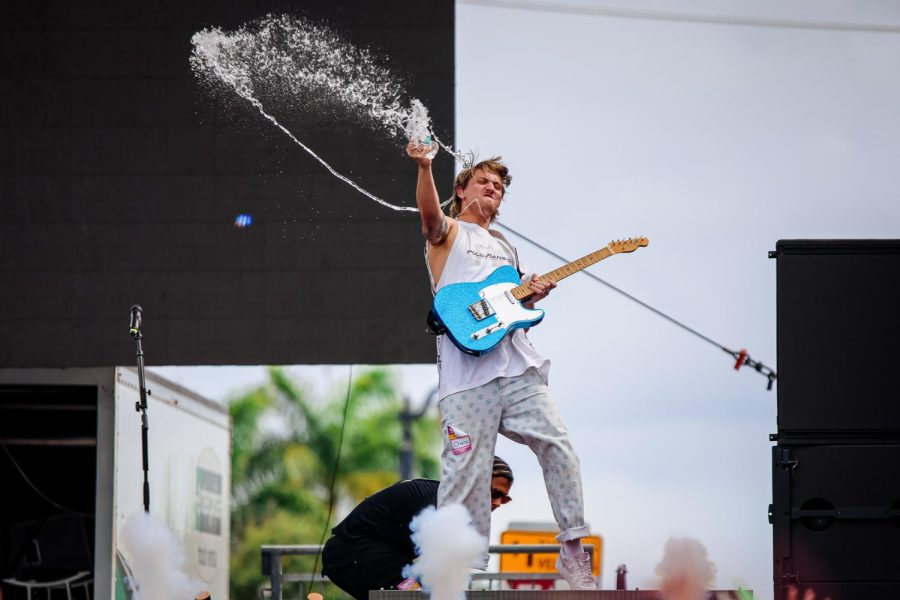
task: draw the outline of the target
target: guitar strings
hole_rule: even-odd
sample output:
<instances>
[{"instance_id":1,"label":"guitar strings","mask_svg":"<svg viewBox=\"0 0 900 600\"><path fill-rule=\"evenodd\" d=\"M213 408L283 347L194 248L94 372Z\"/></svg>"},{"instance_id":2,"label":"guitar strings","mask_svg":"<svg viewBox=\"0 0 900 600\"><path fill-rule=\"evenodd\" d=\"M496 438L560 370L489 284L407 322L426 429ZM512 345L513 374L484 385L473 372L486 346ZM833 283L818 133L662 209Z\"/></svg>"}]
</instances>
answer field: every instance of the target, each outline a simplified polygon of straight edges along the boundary
<instances>
[{"instance_id":1,"label":"guitar strings","mask_svg":"<svg viewBox=\"0 0 900 600\"><path fill-rule=\"evenodd\" d=\"M767 390L772 391L774 382L777 378L777 372L760 361L751 358L749 354L733 350L696 330L691 327L592 273L586 270L581 270L583 274L645 308L689 333L718 348L733 357L738 362L737 366L745 365L750 367L767 378ZM570 262L565 258L522 233L500 222L495 222L495 224L559 260L566 262Z\"/></svg>"}]
</instances>

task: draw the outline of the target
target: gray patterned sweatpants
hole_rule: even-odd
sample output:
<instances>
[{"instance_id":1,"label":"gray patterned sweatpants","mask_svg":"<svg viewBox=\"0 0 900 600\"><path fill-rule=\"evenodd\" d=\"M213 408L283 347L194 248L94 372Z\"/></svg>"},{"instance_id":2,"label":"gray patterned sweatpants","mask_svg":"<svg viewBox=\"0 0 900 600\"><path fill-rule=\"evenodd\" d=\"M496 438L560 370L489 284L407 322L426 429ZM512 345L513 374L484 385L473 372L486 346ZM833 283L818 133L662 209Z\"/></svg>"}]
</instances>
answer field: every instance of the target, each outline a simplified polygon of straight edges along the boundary
<instances>
[{"instance_id":1,"label":"gray patterned sweatpants","mask_svg":"<svg viewBox=\"0 0 900 600\"><path fill-rule=\"evenodd\" d=\"M441 481L438 492L438 507L457 503L465 506L471 514L474 526L487 542L490 532L491 503L490 498L491 472L496 440L499 433L516 442L528 445L536 455L541 466L552 509L560 531L557 538L560 542L582 538L589 533L584 523L584 505L579 461L569 440L568 433L548 388L539 372L530 367L524 374L515 377L499 378L479 387L446 396L439 403L444 441L442 455ZM486 568L488 557L486 546L481 568Z\"/></svg>"}]
</instances>

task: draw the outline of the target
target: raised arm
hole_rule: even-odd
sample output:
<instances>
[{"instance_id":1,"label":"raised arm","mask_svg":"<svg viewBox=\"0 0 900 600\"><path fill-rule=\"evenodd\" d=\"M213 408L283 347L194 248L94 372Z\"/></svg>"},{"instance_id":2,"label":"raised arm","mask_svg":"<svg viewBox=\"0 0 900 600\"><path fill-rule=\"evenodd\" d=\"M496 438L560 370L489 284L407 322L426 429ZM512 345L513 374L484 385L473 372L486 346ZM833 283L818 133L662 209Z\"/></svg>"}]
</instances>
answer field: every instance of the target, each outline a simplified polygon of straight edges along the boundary
<instances>
[{"instance_id":1,"label":"raised arm","mask_svg":"<svg viewBox=\"0 0 900 600\"><path fill-rule=\"evenodd\" d=\"M408 155L415 160L418 166L418 174L416 190L416 199L421 218L423 235L431 245L441 245L447 238L454 221L445 216L442 210L431 167L432 159L428 154L435 149L430 145L425 145L417 140L410 140L407 149Z\"/></svg>"}]
</instances>

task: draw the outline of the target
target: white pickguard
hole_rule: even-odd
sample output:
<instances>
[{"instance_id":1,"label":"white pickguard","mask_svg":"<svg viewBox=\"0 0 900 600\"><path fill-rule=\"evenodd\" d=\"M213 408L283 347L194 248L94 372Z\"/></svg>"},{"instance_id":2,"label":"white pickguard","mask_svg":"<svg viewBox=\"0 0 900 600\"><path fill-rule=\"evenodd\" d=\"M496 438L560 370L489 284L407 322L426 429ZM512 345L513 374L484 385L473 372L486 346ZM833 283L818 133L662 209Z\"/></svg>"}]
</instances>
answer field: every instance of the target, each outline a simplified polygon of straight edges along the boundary
<instances>
[{"instance_id":1,"label":"white pickguard","mask_svg":"<svg viewBox=\"0 0 900 600\"><path fill-rule=\"evenodd\" d=\"M533 319L535 311L524 307L507 292L517 286L513 283L505 282L484 287L480 292L480 296L488 303L498 321L472 334L472 339L477 340L496 331L507 328L514 323Z\"/></svg>"}]
</instances>

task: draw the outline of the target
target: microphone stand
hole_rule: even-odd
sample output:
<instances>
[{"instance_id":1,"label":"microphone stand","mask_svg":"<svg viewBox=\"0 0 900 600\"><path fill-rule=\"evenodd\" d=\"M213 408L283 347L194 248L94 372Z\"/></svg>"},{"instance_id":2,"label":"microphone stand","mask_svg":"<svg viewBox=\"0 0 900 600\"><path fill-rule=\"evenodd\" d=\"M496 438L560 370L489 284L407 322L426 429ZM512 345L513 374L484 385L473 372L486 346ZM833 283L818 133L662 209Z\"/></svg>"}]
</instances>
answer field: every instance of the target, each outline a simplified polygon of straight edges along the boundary
<instances>
[{"instance_id":1,"label":"microphone stand","mask_svg":"<svg viewBox=\"0 0 900 600\"><path fill-rule=\"evenodd\" d=\"M136 342L136 359L139 384L140 400L135 403L135 410L141 413L142 461L143 469L143 504L145 513L149 513L150 497L149 478L148 436L147 397L152 393L145 387L144 364L144 355L141 344L142 336L140 328L142 308L138 305L134 305L131 309L130 333Z\"/></svg>"}]
</instances>

